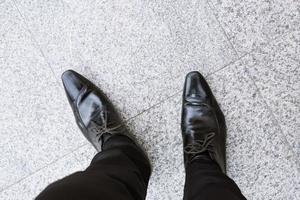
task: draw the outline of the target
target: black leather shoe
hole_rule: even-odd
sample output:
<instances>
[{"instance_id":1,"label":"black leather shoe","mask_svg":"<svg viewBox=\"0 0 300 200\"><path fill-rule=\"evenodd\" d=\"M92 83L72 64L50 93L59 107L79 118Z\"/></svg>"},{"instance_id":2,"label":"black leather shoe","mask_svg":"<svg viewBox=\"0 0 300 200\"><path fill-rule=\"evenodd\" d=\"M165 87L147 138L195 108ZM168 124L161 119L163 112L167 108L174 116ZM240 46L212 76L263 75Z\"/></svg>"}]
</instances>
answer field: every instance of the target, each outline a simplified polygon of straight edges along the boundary
<instances>
[{"instance_id":1,"label":"black leather shoe","mask_svg":"<svg viewBox=\"0 0 300 200\"><path fill-rule=\"evenodd\" d=\"M183 95L182 118L181 124L184 149L184 159L186 168L191 161L200 158L207 157L215 161L220 167L223 173L226 173L226 151L225 147L226 133L226 125L224 116L210 88L202 75L198 72L190 72L186 77Z\"/></svg>"},{"instance_id":2,"label":"black leather shoe","mask_svg":"<svg viewBox=\"0 0 300 200\"><path fill-rule=\"evenodd\" d=\"M81 75L74 71L70 70L63 73L62 78L63 83L67 97L71 106L77 123L82 132L91 144L95 147L97 151L101 151L104 143L113 135L121 134L128 136L128 131L123 123L121 118L116 111L114 107L103 92L91 82Z\"/></svg>"}]
</instances>

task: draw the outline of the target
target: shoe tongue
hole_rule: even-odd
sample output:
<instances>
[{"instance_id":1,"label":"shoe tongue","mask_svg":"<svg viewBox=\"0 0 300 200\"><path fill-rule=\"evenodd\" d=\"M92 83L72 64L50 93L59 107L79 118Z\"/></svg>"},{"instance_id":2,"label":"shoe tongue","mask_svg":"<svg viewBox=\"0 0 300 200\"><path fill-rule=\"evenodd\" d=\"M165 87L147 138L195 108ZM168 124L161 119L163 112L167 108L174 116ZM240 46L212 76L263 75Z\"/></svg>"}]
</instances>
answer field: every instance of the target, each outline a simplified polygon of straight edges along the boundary
<instances>
[{"instance_id":1,"label":"shoe tongue","mask_svg":"<svg viewBox=\"0 0 300 200\"><path fill-rule=\"evenodd\" d=\"M112 134L108 133L104 133L101 137L101 139L103 142L104 143L110 138Z\"/></svg>"},{"instance_id":2,"label":"shoe tongue","mask_svg":"<svg viewBox=\"0 0 300 200\"><path fill-rule=\"evenodd\" d=\"M201 159L206 160L211 160L211 159L210 155L208 151L205 151L194 155L192 159L199 159L197 158Z\"/></svg>"},{"instance_id":3,"label":"shoe tongue","mask_svg":"<svg viewBox=\"0 0 300 200\"><path fill-rule=\"evenodd\" d=\"M113 135L109 133L106 133L102 134L100 138L99 138L101 142L101 146L103 147L103 146L109 139L109 138Z\"/></svg>"}]
</instances>

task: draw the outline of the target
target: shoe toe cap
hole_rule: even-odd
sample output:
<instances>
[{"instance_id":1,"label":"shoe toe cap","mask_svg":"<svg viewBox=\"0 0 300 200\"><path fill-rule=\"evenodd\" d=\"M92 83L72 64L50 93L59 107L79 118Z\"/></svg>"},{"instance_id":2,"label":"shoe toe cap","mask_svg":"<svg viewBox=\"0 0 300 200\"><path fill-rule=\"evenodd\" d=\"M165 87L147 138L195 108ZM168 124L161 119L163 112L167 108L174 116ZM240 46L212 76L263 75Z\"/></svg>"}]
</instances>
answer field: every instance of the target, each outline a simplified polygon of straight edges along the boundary
<instances>
[{"instance_id":1,"label":"shoe toe cap","mask_svg":"<svg viewBox=\"0 0 300 200\"><path fill-rule=\"evenodd\" d=\"M64 72L61 77L67 96L70 99L68 100L74 101L77 97L84 86L87 85L85 78L76 72L72 70L68 70Z\"/></svg>"},{"instance_id":2,"label":"shoe toe cap","mask_svg":"<svg viewBox=\"0 0 300 200\"><path fill-rule=\"evenodd\" d=\"M187 74L186 77L184 89L184 93L183 95L185 100L198 100L205 99L207 95L205 90L203 87L203 81L205 81L203 76L198 72L196 71L194 71Z\"/></svg>"}]
</instances>

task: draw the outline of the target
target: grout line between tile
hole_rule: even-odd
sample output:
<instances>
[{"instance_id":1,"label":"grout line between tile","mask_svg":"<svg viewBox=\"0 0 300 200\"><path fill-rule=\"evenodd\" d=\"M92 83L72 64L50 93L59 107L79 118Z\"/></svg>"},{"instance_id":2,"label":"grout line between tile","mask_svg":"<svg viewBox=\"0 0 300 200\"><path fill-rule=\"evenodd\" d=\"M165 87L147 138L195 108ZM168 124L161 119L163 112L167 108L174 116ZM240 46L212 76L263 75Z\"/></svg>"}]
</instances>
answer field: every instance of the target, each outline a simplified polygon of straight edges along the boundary
<instances>
[{"instance_id":1,"label":"grout line between tile","mask_svg":"<svg viewBox=\"0 0 300 200\"><path fill-rule=\"evenodd\" d=\"M48 163L44 166L29 174L23 177L17 181L7 186L0 190L0 194L1 193L6 190L10 188L24 180L33 175L39 172L53 164L62 159L72 154L73 154L73 152L81 148L82 147L86 146L88 144L85 144L81 145L77 147L69 152L60 157L56 158L56 159ZM77 158L76 161L78 162Z\"/></svg>"},{"instance_id":2,"label":"grout line between tile","mask_svg":"<svg viewBox=\"0 0 300 200\"><path fill-rule=\"evenodd\" d=\"M165 98L157 103L151 106L139 113L134 116L130 117L131 118L126 119L125 123L126 123L141 115L146 112L147 112L155 107L156 107L170 99L175 96L179 94L183 91L183 89L179 89L181 90L178 90L169 96ZM205 78L206 78L222 70L223 70L236 62L240 61L242 59L246 56L250 54L251 53L247 53L243 55L237 59L225 65L219 69L213 72L206 75Z\"/></svg>"},{"instance_id":3,"label":"grout line between tile","mask_svg":"<svg viewBox=\"0 0 300 200\"><path fill-rule=\"evenodd\" d=\"M14 6L17 10L22 19L22 20L25 25L27 30L30 34L33 41L34 45L40 52L51 71L58 85L60 86L59 82L51 65L48 61L46 56L44 52L41 48L34 36L27 23L24 17L20 11L15 1L16 0L12 0ZM252 52L256 51L262 47L268 45L274 41L289 34L294 31L290 31L282 34L270 40L265 44L253 49L249 52L239 57L235 60L227 64L213 72L204 77L208 77L218 72L223 70L231 65L236 62L242 59L246 56L251 54ZM284 138L284 141L289 148L292 152L295 157L295 153L291 146L288 142L279 123L272 110L267 103L265 99L262 95L257 85L250 74L247 67L245 67L247 74L253 82L259 94L267 108L271 114L276 123L277 123ZM71 151L60 157L52 161L46 165L32 173L24 177L12 184L11 184L0 191L1 192L19 183L25 179L33 175L42 170L61 159L71 154L75 151L89 144L84 144ZM182 92L182 88L174 93L144 110L136 115L125 120L125 124L137 117L160 105L175 96ZM215 11L211 4L211 0L207 0L210 8L212 10L215 17L226 38L237 55L238 54L220 22L216 16ZM299 160L296 159L297 164L299 165ZM79 162L77 158L76 157L76 161Z\"/></svg>"},{"instance_id":4,"label":"grout line between tile","mask_svg":"<svg viewBox=\"0 0 300 200\"><path fill-rule=\"evenodd\" d=\"M75 153L73 153L84 147L91 144L86 143L88 144L85 144L81 146L75 150L71 152L74 156L77 162L83 167L84 167L82 164L81 160L78 159L78 157L76 157ZM87 167L86 165L85 168Z\"/></svg>"},{"instance_id":5,"label":"grout line between tile","mask_svg":"<svg viewBox=\"0 0 300 200\"><path fill-rule=\"evenodd\" d=\"M284 139L284 141L288 147L292 152L295 157L297 158L294 151L292 147L287 140L286 136L285 136L281 127L277 119L274 114L272 109L270 108L265 99L262 95L261 92L258 87L253 78L246 67L244 65L245 71L246 69L247 74L251 80L254 84L255 87L264 103L271 114L271 115L275 121L278 125L280 129L282 135ZM263 47L266 46L270 45L271 43L281 38L282 38L291 33L295 31L293 30L292 30L284 33L267 41L266 43L254 48L249 52L240 57L241 58L237 60L239 60L246 56L251 54L256 51L257 51ZM223 33L229 42L236 53L238 56L238 52L237 51L230 40L225 30L221 24L221 23L217 17L216 13L215 12L216 10L211 1L212 0L207 0L208 4L220 26L223 32ZM215 73L224 69L229 65L230 65L235 62L231 62L233 63L229 63L226 67L226 65L222 68L208 75L209 76ZM298 166L300 166L300 162L299 159L296 159L296 162Z\"/></svg>"},{"instance_id":6,"label":"grout line between tile","mask_svg":"<svg viewBox=\"0 0 300 200\"><path fill-rule=\"evenodd\" d=\"M5 189L0 190L0 193L19 183L29 177L44 169L53 164L59 160L63 159L64 158L69 155L73 154L74 156L74 152L83 147L89 145L87 144L83 144L72 150L60 157L52 161L46 165L38 169L32 173L31 173L26 176L25 176L17 181L11 184L4 188ZM136 117L137 117L157 106L161 104L174 96L180 92L181 91L177 91L177 92L161 101L153 105L136 115L125 120L124 124L128 123ZM76 161L80 164L79 160L75 157Z\"/></svg>"},{"instance_id":7,"label":"grout line between tile","mask_svg":"<svg viewBox=\"0 0 300 200\"><path fill-rule=\"evenodd\" d=\"M73 154L73 152L89 144L83 144L85 145L81 145L75 149L49 163L41 168L30 174L26 176L12 184L8 186L1 190L0 191L1 192L2 192L15 185L27 178L42 170L47 167L61 159L71 154ZM124 123L128 123L129 122L135 118L141 115L158 106L175 96L182 92L182 88L174 93L162 100L147 108L141 112L127 119L126 119ZM246 56L250 54L257 49L253 49L252 51L241 56L237 59L227 64L215 71L205 76L206 78L218 72L223 70L228 67L229 67L236 62L240 61L242 59ZM260 91L258 89L256 84L254 83L256 88L259 92L259 94L261 97L262 98ZM247 69L246 70L247 72L252 81L254 81L249 73ZM285 136L284 135L285 141L288 145L290 150L290 146L287 141ZM276 121L277 121L272 111L271 113L272 115ZM263 99L264 103L267 105L265 99ZM283 133L281 127L280 128L280 129L283 135ZM77 158L75 158L77 162L79 162ZM268 109L271 110L268 105ZM294 156L294 151L292 151L293 153Z\"/></svg>"},{"instance_id":8,"label":"grout line between tile","mask_svg":"<svg viewBox=\"0 0 300 200\"><path fill-rule=\"evenodd\" d=\"M44 52L38 43L33 33L29 27L29 25L27 23L25 18L18 7L15 1L16 0L12 0L13 7L15 7L15 8L19 14L24 24L26 29L29 33L31 37L33 44L34 47L37 48L37 49L41 54L45 61L47 65L50 69L55 79L57 84L59 85L59 81L55 75L55 73L45 54Z\"/></svg>"},{"instance_id":9,"label":"grout line between tile","mask_svg":"<svg viewBox=\"0 0 300 200\"><path fill-rule=\"evenodd\" d=\"M223 26L218 18L216 13L216 9L212 2L212 0L207 0L207 3L212 11L223 32L223 33L231 45L235 52L239 55L236 49L229 38ZM264 46L267 46L274 41L275 41L297 30L290 30L276 36L273 38L266 40L266 43L264 44L262 44L254 48L248 52L245 53L252 53L250 52L256 51L260 49Z\"/></svg>"},{"instance_id":10,"label":"grout line between tile","mask_svg":"<svg viewBox=\"0 0 300 200\"><path fill-rule=\"evenodd\" d=\"M264 97L263 96L260 89L259 88L256 83L249 71L247 67L244 66L244 68L247 74L251 80L260 98L261 98L267 109L270 113L273 119L277 125L280 130L280 133L283 138L283 141L288 148L289 152L290 150L294 158L296 158L295 161L297 165L298 166L300 166L300 163L298 158L297 160L297 156L293 148L288 141L278 120L274 114L273 110L271 108ZM298 171L300 169L297 167Z\"/></svg>"},{"instance_id":11,"label":"grout line between tile","mask_svg":"<svg viewBox=\"0 0 300 200\"><path fill-rule=\"evenodd\" d=\"M239 57L239 54L231 41L228 36L228 35L223 27L216 14L216 10L211 1L212 0L207 0L207 3L212 12L222 31L224 35L229 43L231 47L234 51L237 57L238 55Z\"/></svg>"},{"instance_id":12,"label":"grout line between tile","mask_svg":"<svg viewBox=\"0 0 300 200\"><path fill-rule=\"evenodd\" d=\"M204 77L208 77L218 72L223 70L233 64L241 60L245 57L251 54L252 50L251 52L246 53L239 57L235 60L234 60L231 62L216 70L211 73L210 73L206 76Z\"/></svg>"},{"instance_id":13,"label":"grout line between tile","mask_svg":"<svg viewBox=\"0 0 300 200\"><path fill-rule=\"evenodd\" d=\"M175 96L179 94L179 93L183 91L183 89L179 89L181 90L178 90L169 96L168 96L162 100L152 105L141 112L127 119L126 119L125 123L126 123L139 116L146 112L147 112L153 108L158 106L163 103ZM233 64L239 61L251 53L252 52L249 52L237 58L236 60L232 61L229 63L218 69L213 72L206 75L205 78L206 78L218 72L223 70L228 67L229 67Z\"/></svg>"}]
</instances>

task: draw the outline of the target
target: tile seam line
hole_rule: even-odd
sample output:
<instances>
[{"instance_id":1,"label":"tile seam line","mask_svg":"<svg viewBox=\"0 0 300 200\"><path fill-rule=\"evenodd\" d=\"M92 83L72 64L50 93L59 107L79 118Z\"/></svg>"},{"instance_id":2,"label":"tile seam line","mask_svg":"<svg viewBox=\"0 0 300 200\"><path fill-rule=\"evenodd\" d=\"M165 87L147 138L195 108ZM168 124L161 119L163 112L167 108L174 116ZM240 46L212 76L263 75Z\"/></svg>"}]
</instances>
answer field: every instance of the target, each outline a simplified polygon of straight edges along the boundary
<instances>
[{"instance_id":1,"label":"tile seam line","mask_svg":"<svg viewBox=\"0 0 300 200\"><path fill-rule=\"evenodd\" d=\"M91 144L87 143L85 144L80 146L76 149L74 151L70 151L72 152L70 153L74 155L76 161L82 166L82 160L79 160L75 153L77 151L80 149L89 145L89 146L93 146ZM84 166L84 168L87 168L87 166ZM98 151L97 153L99 153Z\"/></svg>"},{"instance_id":2,"label":"tile seam line","mask_svg":"<svg viewBox=\"0 0 300 200\"><path fill-rule=\"evenodd\" d=\"M23 178L11 185L0 191L1 192L2 192L12 186L33 175L38 172L54 163L71 154L74 154L74 150L75 151L83 147L88 145L89 144L84 144L73 150L63 156L58 158L47 165L41 168L29 175ZM149 107L143 111L134 116L127 119L126 119L124 123L128 123L137 117L160 105L168 100L183 91L181 89L166 98L153 105ZM241 60L244 57L250 54L252 52L250 52L240 57L236 60L232 62L229 63L223 67L205 76L206 78L218 72L223 70L236 62ZM272 111L267 104L265 100L261 95L260 91L255 84L256 89L259 93L260 97L262 98L264 103L274 119L276 120L276 124L278 122L274 115ZM289 147L289 148L293 154L294 157L295 155L295 154L293 150L291 148L289 144L286 139L285 135L283 134L281 126L279 126L281 133L285 139L285 141ZM252 82L253 80L251 75L249 75L248 71L245 66L245 68L247 72L247 74L251 79ZM75 157L76 161L80 164L79 160Z\"/></svg>"},{"instance_id":3,"label":"tile seam line","mask_svg":"<svg viewBox=\"0 0 300 200\"><path fill-rule=\"evenodd\" d=\"M297 156L293 148L288 141L285 134L284 133L282 128L277 118L274 114L273 110L270 107L266 100L263 96L260 89L259 88L256 83L249 71L247 67L244 67L245 70L247 74L251 80L255 88L258 93L259 96L262 100L267 109L270 113L274 121L277 125L280 130L281 137L283 138L284 145L286 145L287 146L289 151L291 151L292 154L295 159L296 157L295 161L296 165L299 166L300 164L299 159L297 159ZM297 166L297 168L298 172L299 170Z\"/></svg>"},{"instance_id":4,"label":"tile seam line","mask_svg":"<svg viewBox=\"0 0 300 200\"><path fill-rule=\"evenodd\" d=\"M213 14L213 15L222 31L224 35L229 43L231 47L234 51L237 57L239 57L239 54L233 44L229 38L229 37L220 21L217 16L216 13L216 9L213 5L211 1L212 0L208 0L206 1L209 7Z\"/></svg>"},{"instance_id":5,"label":"tile seam line","mask_svg":"<svg viewBox=\"0 0 300 200\"><path fill-rule=\"evenodd\" d=\"M220 71L221 71L234 63L240 60L244 57L250 54L254 51L261 48L261 46L260 47L252 49L252 50L240 56L236 59L232 61L220 68L205 76L207 77L212 75ZM17 6L15 2L15 0L12 0L14 6L17 10L22 19L22 20L26 26L27 30L30 34L41 52L45 60L47 61L45 55L40 47L37 42L31 30L30 30L28 25L24 17ZM154 107L159 105L165 101L172 97L181 91L183 90L179 90L164 99L163 99L157 103L153 105L152 105L136 115L129 118L125 120L125 123L130 120L149 110ZM211 0L207 0L207 3L214 14L214 16L218 22L226 37L230 43L232 45L227 35L216 16L214 11L215 11L211 6ZM290 32L283 33L283 34L276 37L267 42L265 45L261 45L264 46L266 46L270 43L287 34L294 31L290 31ZM54 76L56 77L52 67L51 67L50 63L47 62ZM235 48L233 48L235 52L237 52Z\"/></svg>"},{"instance_id":6,"label":"tile seam line","mask_svg":"<svg viewBox=\"0 0 300 200\"><path fill-rule=\"evenodd\" d=\"M179 93L183 91L183 89L180 89L160 101L143 110L143 111L125 120L125 124L126 123L143 114L165 102ZM250 54L250 52L249 52L237 58L237 59L232 61L220 68L206 75L205 78L209 77L214 74L227 68L228 67L244 58L246 56Z\"/></svg>"},{"instance_id":7,"label":"tile seam line","mask_svg":"<svg viewBox=\"0 0 300 200\"><path fill-rule=\"evenodd\" d=\"M72 153L83 147L89 144L84 144L82 145L81 145L74 149L68 152L62 156L57 158L50 162L46 165L27 175L23 177L17 181L7 186L0 190L0 194L1 193L17 184L30 177L41 171L46 168L52 165L66 157L73 154L74 156L74 153ZM78 161L76 158L76 162L78 163Z\"/></svg>"},{"instance_id":8,"label":"tile seam line","mask_svg":"<svg viewBox=\"0 0 300 200\"><path fill-rule=\"evenodd\" d=\"M293 148L288 141L285 135L281 126L282 125L279 125L278 121L274 114L273 110L269 107L269 105L266 100L263 96L260 89L258 87L253 78L253 77L246 66L244 66L244 68L247 73L247 74L253 83L256 88L257 91L266 106L272 117L278 125L278 126L280 129L282 137L288 148L292 153L293 157L295 157L296 159L297 168L298 172L300 172L300 168L297 166L300 166L300 159L297 159L297 153L295 152ZM277 41L278 40L283 39L283 38L288 36L288 35L292 34L297 31L296 29L294 30L287 31L273 38L268 40L265 44L260 45L255 48L254 48L249 52L246 54L252 55L253 53L258 51L264 47L268 46Z\"/></svg>"},{"instance_id":9,"label":"tile seam line","mask_svg":"<svg viewBox=\"0 0 300 200\"><path fill-rule=\"evenodd\" d=\"M26 23L25 19L21 13L14 0L12 0L13 3L15 8L17 9L22 19L22 20L26 26L27 30L30 34L32 38L38 47L37 47L46 61L51 70L54 76L54 72L53 69L50 64L47 60L44 53L40 47L37 43L36 39L34 37L32 32L29 28L27 23ZM178 90L178 91L174 93L165 99L164 99L157 103L151 106L140 113L126 120L126 122L127 122L140 115L163 103L164 102L174 96L182 90ZM222 70L226 68L235 62L243 58L240 57L236 60L213 72L207 75L207 77ZM218 19L217 18L218 23L220 23ZM221 25L221 27L223 31L223 27ZM225 34L227 39L228 39L227 35ZM281 35L277 37L281 37L283 35ZM230 44L232 45L232 44L229 39ZM58 82L58 81L55 76L56 81ZM278 38L275 38L273 39L275 40ZM246 55L242 56L243 57L247 55L248 53ZM272 114L274 117L273 111ZM234 47L233 49L236 51ZM250 74L249 76L251 77ZM271 41L273 41L272 39ZM214 11L213 12L214 14Z\"/></svg>"},{"instance_id":10,"label":"tile seam line","mask_svg":"<svg viewBox=\"0 0 300 200\"><path fill-rule=\"evenodd\" d=\"M32 176L42 170L53 164L62 159L68 156L69 155L73 154L74 156L74 152L83 147L88 145L90 144L83 144L72 150L71 150L67 153L62 156L57 158L46 165L29 174L28 175L23 177L17 181L9 185L1 190L0 189L0 193L1 193L6 190L10 188L24 180ZM153 108L158 106L164 102L171 98L181 91L182 90L180 90L163 100L153 105L136 115L127 119L125 119L124 124L130 123L133 119L147 112ZM76 161L80 164L79 160L75 157Z\"/></svg>"},{"instance_id":11,"label":"tile seam line","mask_svg":"<svg viewBox=\"0 0 300 200\"><path fill-rule=\"evenodd\" d=\"M253 49L249 51L244 53L248 53L259 50L260 49L264 46L268 46L269 45L273 42L292 33L297 31L297 29L293 29L293 30L284 31L283 33L276 36L272 38L269 38L265 40L267 42L264 44L258 45L257 47L251 48ZM215 7L212 2L212 0L205 0L209 3L207 3L212 11L215 17L224 33L224 34L229 42L232 46L232 47L237 54L238 55L239 55L236 49L229 38L223 26L219 20L216 14L217 9Z\"/></svg>"},{"instance_id":12,"label":"tile seam line","mask_svg":"<svg viewBox=\"0 0 300 200\"><path fill-rule=\"evenodd\" d=\"M69 155L73 154L74 156L74 152L81 148L86 146L90 144L83 144L72 150L62 156L57 158L46 165L29 174L28 175L23 177L17 181L11 184L4 188L5 189L0 190L0 194L1 193L6 190L15 185L28 178L35 174L51 165L64 158L68 156ZM131 121L135 118L147 112L151 109L155 107L160 105L161 104L165 101L166 101L174 96L181 91L177 91L177 92L165 99L151 106L147 109L146 109L138 114L125 120L124 123L125 124L129 123ZM80 164L79 160L75 157L76 161Z\"/></svg>"},{"instance_id":13,"label":"tile seam line","mask_svg":"<svg viewBox=\"0 0 300 200\"><path fill-rule=\"evenodd\" d=\"M29 28L27 23L26 23L25 19L21 13L15 2L15 0L11 0L21 16L23 22L26 26L27 30L38 47L37 47L41 53L51 70L57 82L58 82L54 73L53 69L50 64L47 60L44 53L40 47L37 43L36 39L34 37L32 32ZM127 119L126 122L133 119L134 118L139 116L157 106L158 106L182 91L182 89L174 93L168 97L151 106L140 113L134 116ZM243 56L219 69L207 75L206 77L210 76L226 68L232 64L238 61L243 57L251 53L253 50L251 52L247 53ZM28 176L27 176L15 183L16 184L29 177L52 164L50 162L50 164L43 167ZM277 123L278 121L275 117L272 111L266 103L265 98L261 97L268 108ZM272 41L276 40L284 35L286 35L294 31L290 31L277 37L270 41L271 44ZM70 152L59 158L53 161L53 163L54 163L64 157L74 152ZM76 149L74 151L84 146L85 146L89 144L85 144L81 146L80 146ZM248 74L253 82L252 76ZM282 131L283 135L286 141L287 141L285 136ZM7 188L0 191L1 192L2 192L8 188L7 186ZM279 124L281 132L282 130L282 129L280 125ZM269 43L267 44L261 46L267 46ZM257 87L256 89L259 90L259 94L260 92L260 91ZM292 149L293 154L294 156L294 152ZM227 34L226 37L228 39ZM230 41L229 41L231 45L232 45ZM245 70L248 71L248 69ZM236 52L235 48L234 49ZM288 144L290 147L289 143ZM11 185L12 186L15 184Z\"/></svg>"},{"instance_id":14,"label":"tile seam line","mask_svg":"<svg viewBox=\"0 0 300 200\"><path fill-rule=\"evenodd\" d=\"M16 0L11 0L12 3L15 8L20 16L21 19L25 26L25 27L29 34L30 34L33 45L41 54L46 64L50 69L52 74L54 77L56 83L59 87L59 82L52 67L45 54L41 47L38 43L33 33L29 27L29 26L26 21L25 18L18 7L15 1Z\"/></svg>"},{"instance_id":15,"label":"tile seam line","mask_svg":"<svg viewBox=\"0 0 300 200\"><path fill-rule=\"evenodd\" d=\"M72 150L61 157L59 157L53 161L26 176L17 181L1 190L0 189L0 193L19 183L29 177L44 169L54 163L71 154L73 154L73 152L89 144L83 144L85 145L80 145L80 146L73 150ZM181 88L180 90L178 90L174 93L162 100L152 105L141 112L127 119L125 119L124 123L126 124L131 122L132 120L141 115L160 105L173 97L183 91L182 90ZM247 55L246 53L245 55L238 59L227 64L221 68L205 76L206 77L208 77L219 71L220 71L228 67L230 67L230 65L238 61L243 57ZM75 158L78 163L78 160L75 156Z\"/></svg>"},{"instance_id":16,"label":"tile seam line","mask_svg":"<svg viewBox=\"0 0 300 200\"><path fill-rule=\"evenodd\" d=\"M88 145L89 144L83 144L85 145L80 145L80 146L73 150L72 150L63 156L56 159L48 164L28 175L1 190L0 189L0 193L19 183L29 177L44 169L54 163L69 155L74 154L74 151L76 151L81 148ZM135 118L143 114L160 105L173 97L183 91L183 89L180 89L166 98L151 106L139 113L127 119L126 118L124 122L125 124L129 123ZM228 67L229 67L236 62L240 61L241 59L251 53L247 53L237 59L225 65L219 69L213 72L206 75L205 78L206 78L218 72L223 70ZM77 158L75 156L76 161L79 162Z\"/></svg>"},{"instance_id":17,"label":"tile seam line","mask_svg":"<svg viewBox=\"0 0 300 200\"><path fill-rule=\"evenodd\" d=\"M275 116L273 111L269 106L266 101L266 100L262 95L260 90L254 80L247 67L243 65L244 68L247 73L247 74L253 83L260 96L269 112L270 112L273 119L277 123L279 128L280 128L281 134L285 143L285 145L287 145L289 150L291 151L293 156L296 158L297 158L296 152L295 152L290 144L287 139L283 132L283 130L281 126L278 122L277 118ZM285 32L282 34L270 39L264 44L257 46L259 47L254 48L250 51L246 53L240 57L236 60L228 64L227 63L228 66L240 60L244 57L248 55L250 55L266 46L268 46L270 45L277 40L281 39L292 33L296 31L297 30L291 30L286 32ZM221 71L227 67L226 65L224 67L219 69L208 75L207 76L207 77L216 73L219 71ZM300 161L299 159L295 159L297 160L295 161L298 166L300 165ZM210 2L212 1L210 0L206 0ZM223 29L222 25L220 25L222 29ZM237 50L233 47L234 50L236 51ZM226 36L227 37L226 33L224 33ZM217 21L219 22L218 18Z\"/></svg>"},{"instance_id":18,"label":"tile seam line","mask_svg":"<svg viewBox=\"0 0 300 200\"><path fill-rule=\"evenodd\" d=\"M291 152L293 156L293 157L297 158L297 155L296 156L295 152L292 147L287 140L287 139L283 132L281 125L279 125L278 121L274 114L272 109L270 108L265 99L262 95L260 90L250 74L247 67L245 66L243 66L243 67L247 73L247 74L253 83L255 87L255 88L266 107L267 109L270 113L273 119L277 123L281 133L280 133L283 138L285 144ZM182 89L179 90L166 98L155 104L146 109L140 113L132 117L125 121L127 122L147 112L153 108L158 106L181 92L182 92ZM255 51L256 51L262 47L262 45L260 48L256 48L247 53L243 55L237 59L227 64L223 67L205 76L205 78L206 78L216 73L225 69L235 63L241 60L248 55L250 55ZM290 33L286 33L269 42L267 45L273 41L278 39L284 36L284 35L288 35ZM300 165L298 158L297 160L295 161L297 165Z\"/></svg>"}]
</instances>

